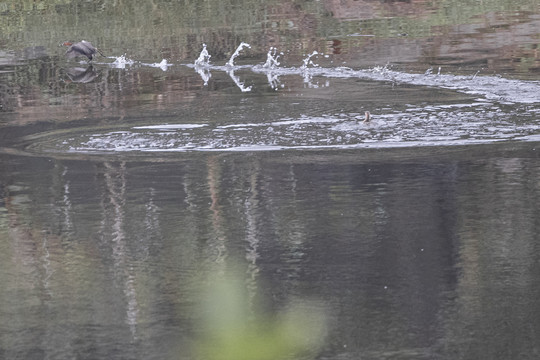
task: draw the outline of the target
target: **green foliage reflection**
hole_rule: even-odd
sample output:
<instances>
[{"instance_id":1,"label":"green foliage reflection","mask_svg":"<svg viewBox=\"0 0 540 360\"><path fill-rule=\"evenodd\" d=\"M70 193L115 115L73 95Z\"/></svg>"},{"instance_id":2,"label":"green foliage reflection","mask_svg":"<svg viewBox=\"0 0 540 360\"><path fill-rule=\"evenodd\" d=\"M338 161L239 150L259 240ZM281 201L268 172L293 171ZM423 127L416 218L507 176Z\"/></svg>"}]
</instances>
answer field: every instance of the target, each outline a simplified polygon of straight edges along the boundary
<instances>
[{"instance_id":1,"label":"green foliage reflection","mask_svg":"<svg viewBox=\"0 0 540 360\"><path fill-rule=\"evenodd\" d=\"M291 304L276 315L264 315L260 308L250 302L250 297L239 276L221 276L211 278L207 284L200 310L202 317L202 335L196 346L196 353L200 359L211 360L275 360L303 356L310 357L316 355L317 351L323 343L325 331L325 321L323 311L313 303L304 301Z\"/></svg>"}]
</instances>

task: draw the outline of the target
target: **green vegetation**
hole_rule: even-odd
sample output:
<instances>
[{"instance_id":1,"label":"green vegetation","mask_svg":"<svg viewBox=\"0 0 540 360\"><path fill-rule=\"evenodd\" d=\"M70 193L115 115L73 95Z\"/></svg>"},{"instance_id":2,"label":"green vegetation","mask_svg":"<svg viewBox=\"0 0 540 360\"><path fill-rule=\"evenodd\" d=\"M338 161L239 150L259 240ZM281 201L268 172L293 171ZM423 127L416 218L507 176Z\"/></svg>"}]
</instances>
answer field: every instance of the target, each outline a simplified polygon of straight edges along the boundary
<instances>
[{"instance_id":1,"label":"green vegetation","mask_svg":"<svg viewBox=\"0 0 540 360\"><path fill-rule=\"evenodd\" d=\"M204 319L202 324L203 332L201 337L197 343L195 351L199 358L207 360L278 360L300 355L309 356L316 355L324 340L325 326L324 315L320 309L308 302L301 302L288 306L285 310L274 316L264 315L260 307L253 303L253 296L246 291L246 285L238 275L213 276L208 282L200 309Z\"/></svg>"},{"instance_id":2,"label":"green vegetation","mask_svg":"<svg viewBox=\"0 0 540 360\"><path fill-rule=\"evenodd\" d=\"M478 16L489 13L538 12L539 3L534 0L525 0L517 2L509 0L463 1L449 0L445 1L395 4L383 2L356 2L359 6L329 2L262 0L188 1L172 2L163 0L143 1L129 1L107 0L89 2L80 0L32 1L0 1L0 30L3 35L3 47L10 49L21 49L27 47L43 46L51 51L63 41L84 39L95 42L108 52L119 54L126 52L136 58L157 58L164 55L172 59L181 59L194 56L199 51L201 43L208 43L215 59L229 55L242 40L253 45L252 54L260 56L266 52L269 46L277 46L284 50L295 51L316 44L321 47L325 40L339 38L346 40L348 35L358 33L385 38L406 35L411 39L443 34L443 27L483 21Z\"/></svg>"}]
</instances>

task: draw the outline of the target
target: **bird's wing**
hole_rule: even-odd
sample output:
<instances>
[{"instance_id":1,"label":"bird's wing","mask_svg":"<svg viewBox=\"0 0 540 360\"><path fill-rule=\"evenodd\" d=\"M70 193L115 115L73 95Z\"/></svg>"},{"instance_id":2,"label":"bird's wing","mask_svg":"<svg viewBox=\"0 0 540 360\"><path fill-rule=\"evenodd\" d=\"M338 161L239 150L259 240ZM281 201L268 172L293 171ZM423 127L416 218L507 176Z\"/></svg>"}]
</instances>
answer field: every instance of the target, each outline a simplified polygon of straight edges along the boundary
<instances>
[{"instance_id":1,"label":"bird's wing","mask_svg":"<svg viewBox=\"0 0 540 360\"><path fill-rule=\"evenodd\" d=\"M80 56L80 54L76 53L73 49L72 47L69 47L65 54L67 57L72 58L78 56Z\"/></svg>"},{"instance_id":2,"label":"bird's wing","mask_svg":"<svg viewBox=\"0 0 540 360\"><path fill-rule=\"evenodd\" d=\"M73 44L69 50L68 50L67 54L69 57L73 57L81 55L87 56L91 56L96 53L96 50L90 43L86 42L78 42L80 43Z\"/></svg>"}]
</instances>

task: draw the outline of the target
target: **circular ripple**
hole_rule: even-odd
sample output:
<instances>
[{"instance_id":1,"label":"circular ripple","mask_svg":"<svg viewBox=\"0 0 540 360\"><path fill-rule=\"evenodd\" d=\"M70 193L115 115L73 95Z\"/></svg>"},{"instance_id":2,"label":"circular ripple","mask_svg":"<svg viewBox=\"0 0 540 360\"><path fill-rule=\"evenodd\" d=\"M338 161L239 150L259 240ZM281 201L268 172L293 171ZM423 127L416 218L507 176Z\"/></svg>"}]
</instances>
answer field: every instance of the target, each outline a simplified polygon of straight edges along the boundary
<instances>
[{"instance_id":1,"label":"circular ripple","mask_svg":"<svg viewBox=\"0 0 540 360\"><path fill-rule=\"evenodd\" d=\"M528 108L516 115L515 106L510 113L500 106L487 102L423 107L410 107L404 111L375 114L370 122L364 123L362 114L354 113L313 117L285 118L263 123L250 122L215 126L208 124L171 124L140 126L112 130L78 129L72 132L44 134L33 138L28 149L41 152L70 153L98 153L212 151L254 151L284 149L315 149L338 148L431 146L436 145L461 145L510 140L529 141L538 140L539 132L536 124L540 110Z\"/></svg>"}]
</instances>

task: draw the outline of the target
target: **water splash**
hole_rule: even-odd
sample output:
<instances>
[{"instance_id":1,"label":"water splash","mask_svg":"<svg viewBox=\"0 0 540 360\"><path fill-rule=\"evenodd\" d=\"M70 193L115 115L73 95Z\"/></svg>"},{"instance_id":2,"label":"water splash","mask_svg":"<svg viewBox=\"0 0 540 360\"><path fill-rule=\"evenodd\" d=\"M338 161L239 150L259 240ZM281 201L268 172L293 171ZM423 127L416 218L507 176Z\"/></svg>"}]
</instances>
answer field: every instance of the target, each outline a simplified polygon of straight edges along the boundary
<instances>
[{"instance_id":1,"label":"water splash","mask_svg":"<svg viewBox=\"0 0 540 360\"><path fill-rule=\"evenodd\" d=\"M196 71L201 77L203 81L203 86L207 86L208 84L208 82L211 77L212 76L210 71L209 68L205 67L195 66L195 69Z\"/></svg>"},{"instance_id":2,"label":"water splash","mask_svg":"<svg viewBox=\"0 0 540 360\"><path fill-rule=\"evenodd\" d=\"M277 48L271 46L267 54L267 58L265 63L263 64L263 68L268 69L273 69L277 68L280 64L278 60L281 55L283 55L282 51L279 55L277 52Z\"/></svg>"},{"instance_id":3,"label":"water splash","mask_svg":"<svg viewBox=\"0 0 540 360\"><path fill-rule=\"evenodd\" d=\"M206 44L203 44L203 48L198 58L195 60L194 65L197 67L206 67L210 66L210 61L211 55L208 53Z\"/></svg>"},{"instance_id":4,"label":"water splash","mask_svg":"<svg viewBox=\"0 0 540 360\"><path fill-rule=\"evenodd\" d=\"M159 68L163 71L167 71L169 66L170 67L174 65L169 63L168 62L166 59L162 59L162 61L158 63L140 63L140 65L147 66L155 68Z\"/></svg>"},{"instance_id":5,"label":"water splash","mask_svg":"<svg viewBox=\"0 0 540 360\"><path fill-rule=\"evenodd\" d=\"M392 70L388 67L377 67L370 70L357 70L345 69L340 73L335 72L335 77L343 77L347 78L352 77L362 78L377 81L390 81L397 84L404 84L433 87L453 90L473 95L479 95L488 100L508 104L527 103L531 104L536 103L540 103L540 82L536 81L528 81L509 79L497 76L478 76L478 73L473 76L469 76L445 74L418 74L401 72Z\"/></svg>"},{"instance_id":6,"label":"water splash","mask_svg":"<svg viewBox=\"0 0 540 360\"><path fill-rule=\"evenodd\" d=\"M135 63L134 60L132 60L128 58L126 58L126 54L123 55L115 58L115 61L110 65L113 67L123 69L128 65L130 66L134 64Z\"/></svg>"},{"instance_id":7,"label":"water splash","mask_svg":"<svg viewBox=\"0 0 540 360\"><path fill-rule=\"evenodd\" d=\"M316 51L313 51L311 54L307 55L307 56L303 61L303 65L299 68L304 71L308 69L310 65L314 67L319 67L319 65L314 63L312 60L313 57L320 54Z\"/></svg>"},{"instance_id":8,"label":"water splash","mask_svg":"<svg viewBox=\"0 0 540 360\"><path fill-rule=\"evenodd\" d=\"M243 82L241 82L239 78L234 74L234 70L230 69L232 70L227 71L228 74L235 83L239 89L243 92L249 92L252 90L252 86L250 86L246 87Z\"/></svg>"},{"instance_id":9,"label":"water splash","mask_svg":"<svg viewBox=\"0 0 540 360\"><path fill-rule=\"evenodd\" d=\"M211 77L211 74L209 70L210 64L210 60L211 56L208 52L206 44L203 44L203 48L199 56L194 63L194 68L196 72L200 75L203 80L203 85L206 86L208 85L208 82Z\"/></svg>"},{"instance_id":10,"label":"water splash","mask_svg":"<svg viewBox=\"0 0 540 360\"><path fill-rule=\"evenodd\" d=\"M332 78L353 78L389 82L395 85L404 84L422 86L429 86L444 89L449 89L464 93L481 96L488 100L511 104L522 103L540 103L540 82L506 79L500 76L479 76L480 71L472 76L464 76L448 74L441 74L441 68L436 69L430 68L423 73L418 74L395 71L387 66L356 70L345 67L322 68L312 60L320 53L316 50L304 58L300 67L286 67L280 66L279 58L283 53L278 53L277 48L271 47L268 52L266 62L260 65L249 65L242 67L256 73L261 73L267 76L269 86L275 90L286 87L279 80L279 76L292 75L302 75L305 87L314 88L325 86L324 84L313 83L313 76ZM250 91L251 87L244 86L230 70L235 67L234 60L244 48L252 48L249 44L242 42L238 47L225 66L214 66L210 64L210 55L205 44L194 64L186 64L186 66L195 68L207 86L212 70L227 72L242 92ZM106 65L118 68L123 68L127 65L133 65L135 62L124 55L119 57L109 57L116 60ZM149 65L159 67L165 71L170 65L163 59L159 64Z\"/></svg>"},{"instance_id":11,"label":"water splash","mask_svg":"<svg viewBox=\"0 0 540 360\"><path fill-rule=\"evenodd\" d=\"M310 88L316 88L319 86L315 84L313 84L312 79L313 75L309 69L310 65L311 66L315 68L319 67L319 65L314 63L312 59L315 56L319 54L317 51L314 51L306 57L303 61L303 64L300 68L302 72L304 84L305 84Z\"/></svg>"},{"instance_id":12,"label":"water splash","mask_svg":"<svg viewBox=\"0 0 540 360\"><path fill-rule=\"evenodd\" d=\"M279 79L279 75L276 74L271 71L270 71L266 73L268 83L273 90L278 90L278 88L284 88L284 84L281 84L281 82Z\"/></svg>"},{"instance_id":13,"label":"water splash","mask_svg":"<svg viewBox=\"0 0 540 360\"><path fill-rule=\"evenodd\" d=\"M229 61L226 64L226 66L230 67L234 67L234 60L240 53L243 49L244 47L248 48L252 48L251 47L248 43L242 42L238 47L231 57Z\"/></svg>"},{"instance_id":14,"label":"water splash","mask_svg":"<svg viewBox=\"0 0 540 360\"><path fill-rule=\"evenodd\" d=\"M474 99L461 104L421 105L409 105L406 110L385 108L371 109L375 115L372 121L363 124L364 110L354 113L338 113L318 116L302 115L298 118L279 118L269 122L249 121L218 126L212 123L204 124L179 124L139 126L94 133L90 131L48 135L32 145L36 152L86 153L101 152L167 152L190 151L246 151L288 149L364 148L371 148L464 145L505 141L539 141L540 135L537 124L540 113L540 82L508 79L498 76L464 76L441 73L440 68L435 71L432 67L423 73L409 73L392 70L388 65L374 68L357 70L345 67L320 67L313 62L313 57L319 54L316 50L305 58L301 67L289 67L279 66L277 49L270 47L265 64L243 66L242 69L267 76L270 87L277 89L280 76L303 76L307 85L314 88L311 77L341 79L365 79L371 81L451 90L472 95ZM201 74L206 84L213 70L226 72L242 92L252 91L252 86L246 86L235 74L234 60L248 44L241 43L226 66L214 66L209 63L210 56L205 45L195 65L187 64ZM116 67L134 62L122 56L115 60ZM258 119L258 108L253 107L253 119ZM170 65L164 60L159 65ZM516 107L506 104L523 104Z\"/></svg>"},{"instance_id":15,"label":"water splash","mask_svg":"<svg viewBox=\"0 0 540 360\"><path fill-rule=\"evenodd\" d=\"M159 63L149 64L149 66L159 68L163 71L167 71L169 66L172 66L172 64L169 64L166 59L164 59Z\"/></svg>"},{"instance_id":16,"label":"water splash","mask_svg":"<svg viewBox=\"0 0 540 360\"><path fill-rule=\"evenodd\" d=\"M278 67L270 70L258 65L251 67L252 72L265 74L272 73L272 80L275 76L296 75L302 76L307 87L316 87L321 85L311 83L313 76L328 78L339 78L344 79L351 78L382 82L388 82L394 85L403 84L453 90L459 92L481 97L487 100L510 104L535 104L540 103L540 82L509 79L499 76L480 76L477 72L474 76L443 74L439 71L434 74L432 69L422 73L409 73L392 70L388 64L384 66L377 66L373 68L356 70L346 67L323 68L311 63L311 57L315 54L311 54L303 61L303 65L299 68ZM269 82L270 87L274 88L273 84Z\"/></svg>"}]
</instances>

